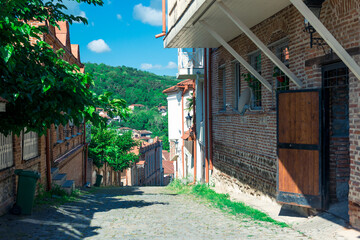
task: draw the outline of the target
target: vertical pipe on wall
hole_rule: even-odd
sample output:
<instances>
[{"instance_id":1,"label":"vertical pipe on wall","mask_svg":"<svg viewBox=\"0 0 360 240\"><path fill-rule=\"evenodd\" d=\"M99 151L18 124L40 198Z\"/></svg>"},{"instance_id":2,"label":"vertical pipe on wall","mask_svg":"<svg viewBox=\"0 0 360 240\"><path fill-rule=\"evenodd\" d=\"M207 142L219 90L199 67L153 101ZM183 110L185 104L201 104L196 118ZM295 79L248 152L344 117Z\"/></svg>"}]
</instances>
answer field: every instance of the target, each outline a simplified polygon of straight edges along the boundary
<instances>
[{"instance_id":1,"label":"vertical pipe on wall","mask_svg":"<svg viewBox=\"0 0 360 240\"><path fill-rule=\"evenodd\" d=\"M205 182L208 183L209 183L209 162L208 153L209 147L208 149L209 144L208 139L208 105L207 82L208 81L207 76L208 76L207 73L208 68L207 67L207 50L205 47L204 52L204 82L205 102L204 106L205 104Z\"/></svg>"},{"instance_id":2,"label":"vertical pipe on wall","mask_svg":"<svg viewBox=\"0 0 360 240\"><path fill-rule=\"evenodd\" d=\"M185 89L182 94L182 99L181 97L182 105L182 148L181 146L182 157L181 162L182 160L182 175L183 179L185 177L184 172L184 145L185 141L183 137L184 137L184 97Z\"/></svg>"},{"instance_id":3,"label":"vertical pipe on wall","mask_svg":"<svg viewBox=\"0 0 360 240\"><path fill-rule=\"evenodd\" d=\"M194 179L194 183L196 183L196 179L197 161L197 149L196 132L196 92L195 81L194 79L193 88L193 128L194 138L193 142L194 146Z\"/></svg>"},{"instance_id":4,"label":"vertical pipe on wall","mask_svg":"<svg viewBox=\"0 0 360 240\"><path fill-rule=\"evenodd\" d=\"M160 34L155 35L156 38L158 38L162 37L166 35L166 0L162 0L162 33Z\"/></svg>"},{"instance_id":5,"label":"vertical pipe on wall","mask_svg":"<svg viewBox=\"0 0 360 240\"><path fill-rule=\"evenodd\" d=\"M210 159L209 157L209 162L210 170L213 170L213 147L212 128L212 48L209 48L209 65L208 63L209 69L208 77L209 93L209 146L210 148L209 153Z\"/></svg>"}]
</instances>

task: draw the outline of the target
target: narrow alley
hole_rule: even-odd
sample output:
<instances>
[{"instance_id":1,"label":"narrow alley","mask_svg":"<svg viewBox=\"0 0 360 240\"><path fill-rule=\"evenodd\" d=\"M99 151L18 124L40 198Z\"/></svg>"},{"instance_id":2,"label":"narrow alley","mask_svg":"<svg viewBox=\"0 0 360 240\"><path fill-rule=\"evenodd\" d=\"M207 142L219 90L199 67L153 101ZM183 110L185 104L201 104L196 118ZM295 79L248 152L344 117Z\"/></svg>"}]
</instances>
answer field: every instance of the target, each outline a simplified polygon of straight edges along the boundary
<instances>
[{"instance_id":1,"label":"narrow alley","mask_svg":"<svg viewBox=\"0 0 360 240\"><path fill-rule=\"evenodd\" d=\"M101 188L82 197L80 201L68 203L59 207L44 207L35 209L33 215L20 217L12 215L6 215L0 218L0 239L120 239L256 239L309 239L308 237L290 228L282 228L269 223L257 222L244 218L231 216L207 205L187 195L179 195L173 194L163 187L128 187L126 188Z\"/></svg>"}]
</instances>

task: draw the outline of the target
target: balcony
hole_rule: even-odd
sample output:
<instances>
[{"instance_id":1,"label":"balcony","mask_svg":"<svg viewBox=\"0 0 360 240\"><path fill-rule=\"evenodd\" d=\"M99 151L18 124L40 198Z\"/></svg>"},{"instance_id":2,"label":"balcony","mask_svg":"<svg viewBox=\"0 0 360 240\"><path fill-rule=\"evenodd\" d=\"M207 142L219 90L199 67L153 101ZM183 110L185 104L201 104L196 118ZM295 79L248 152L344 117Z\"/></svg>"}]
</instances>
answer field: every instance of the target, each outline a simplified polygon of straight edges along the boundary
<instances>
[{"instance_id":1,"label":"balcony","mask_svg":"<svg viewBox=\"0 0 360 240\"><path fill-rule=\"evenodd\" d=\"M221 44L213 38L211 34L201 25L201 21L205 21L217 32L228 42L243 33L216 4L216 0L168 0L168 33L164 40L164 46L167 48L218 48ZM244 23L247 27L251 28L285 8L291 4L289 0L222 0Z\"/></svg>"},{"instance_id":2,"label":"balcony","mask_svg":"<svg viewBox=\"0 0 360 240\"><path fill-rule=\"evenodd\" d=\"M178 49L178 73L177 78L180 79L192 79L196 78L196 75L203 75L204 73L204 50L202 49L189 49L183 48L185 49Z\"/></svg>"}]
</instances>

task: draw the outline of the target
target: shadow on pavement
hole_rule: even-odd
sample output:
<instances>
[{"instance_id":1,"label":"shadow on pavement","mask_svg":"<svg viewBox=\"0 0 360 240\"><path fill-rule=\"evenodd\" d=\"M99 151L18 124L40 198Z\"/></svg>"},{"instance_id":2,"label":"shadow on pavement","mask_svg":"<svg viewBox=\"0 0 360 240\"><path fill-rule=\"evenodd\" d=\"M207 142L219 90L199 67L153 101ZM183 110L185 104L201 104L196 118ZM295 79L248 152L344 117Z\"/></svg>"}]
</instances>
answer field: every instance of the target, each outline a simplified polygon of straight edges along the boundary
<instances>
[{"instance_id":1,"label":"shadow on pavement","mask_svg":"<svg viewBox=\"0 0 360 240\"><path fill-rule=\"evenodd\" d=\"M91 222L97 213L101 213L108 212L114 209L137 208L147 207L153 205L166 205L169 203L157 202L149 202L141 200L123 200L120 196L127 195L141 195L144 193L137 188L100 188L89 194L82 196L80 200L75 202L71 202L58 207L52 206L36 206L32 216L21 216L7 215L0 217L0 239L84 239L82 238L98 235L99 226L94 226Z\"/></svg>"}]
</instances>

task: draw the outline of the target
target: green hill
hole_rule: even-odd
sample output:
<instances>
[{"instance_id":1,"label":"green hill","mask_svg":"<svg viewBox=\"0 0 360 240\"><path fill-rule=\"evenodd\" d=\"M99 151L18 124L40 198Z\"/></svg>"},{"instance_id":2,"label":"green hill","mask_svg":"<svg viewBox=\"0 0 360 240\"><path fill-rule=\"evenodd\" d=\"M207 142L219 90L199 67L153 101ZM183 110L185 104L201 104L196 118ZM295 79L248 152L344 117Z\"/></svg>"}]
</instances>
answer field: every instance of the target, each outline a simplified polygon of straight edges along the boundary
<instances>
[{"instance_id":1,"label":"green hill","mask_svg":"<svg viewBox=\"0 0 360 240\"><path fill-rule=\"evenodd\" d=\"M155 74L129 67L123 66L114 67L103 64L85 63L85 71L93 75L96 86L91 89L98 94L100 94L106 91L112 92L114 98L118 98L125 99L129 105L134 104L142 104L147 107L143 109L136 109L125 122L121 122L120 124L113 123L115 127L128 127L139 130L148 130L154 133L152 137L158 136L163 142L163 149L169 150L168 133L168 122L167 116L161 116L156 108L160 105L167 106L166 95L162 93L163 90L172 86L179 82L175 77L165 76L160 76Z\"/></svg>"},{"instance_id":2,"label":"green hill","mask_svg":"<svg viewBox=\"0 0 360 240\"><path fill-rule=\"evenodd\" d=\"M161 91L174 85L179 81L175 77L167 76L161 76L134 68L123 66L114 67L103 64L89 63L85 63L85 71L92 74L94 76L95 86L92 90L99 94L105 91L113 92L114 93L113 97L125 99L129 105L132 104L142 104L146 106L150 109L157 106L162 105L167 106L166 96Z\"/></svg>"}]
</instances>

